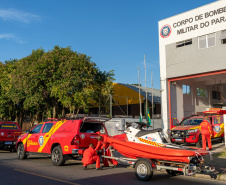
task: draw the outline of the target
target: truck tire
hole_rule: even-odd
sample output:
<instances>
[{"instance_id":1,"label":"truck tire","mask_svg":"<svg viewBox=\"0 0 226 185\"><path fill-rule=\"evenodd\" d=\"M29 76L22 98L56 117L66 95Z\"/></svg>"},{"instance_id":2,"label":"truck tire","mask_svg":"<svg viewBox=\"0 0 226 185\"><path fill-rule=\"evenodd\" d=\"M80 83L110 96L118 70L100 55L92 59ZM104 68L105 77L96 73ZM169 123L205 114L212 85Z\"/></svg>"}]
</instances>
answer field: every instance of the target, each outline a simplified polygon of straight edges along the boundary
<instances>
[{"instance_id":1,"label":"truck tire","mask_svg":"<svg viewBox=\"0 0 226 185\"><path fill-rule=\"evenodd\" d=\"M135 174L137 178L141 181L146 181L150 179L153 175L153 171L150 163L146 160L140 159L142 160L137 161L137 163L135 165Z\"/></svg>"},{"instance_id":2,"label":"truck tire","mask_svg":"<svg viewBox=\"0 0 226 185\"><path fill-rule=\"evenodd\" d=\"M221 143L225 143L225 137L221 137Z\"/></svg>"},{"instance_id":3,"label":"truck tire","mask_svg":"<svg viewBox=\"0 0 226 185\"><path fill-rule=\"evenodd\" d=\"M17 153L19 161L20 160L26 159L27 157L24 147L23 143L20 143L17 148Z\"/></svg>"},{"instance_id":4,"label":"truck tire","mask_svg":"<svg viewBox=\"0 0 226 185\"><path fill-rule=\"evenodd\" d=\"M64 164L66 160L65 156L63 155L62 150L60 145L59 145L55 147L54 147L51 153L51 157L53 165L57 166L61 166L64 165Z\"/></svg>"},{"instance_id":5,"label":"truck tire","mask_svg":"<svg viewBox=\"0 0 226 185\"><path fill-rule=\"evenodd\" d=\"M202 148L202 138L201 134L200 134L198 142L196 143L196 147L201 148Z\"/></svg>"}]
</instances>

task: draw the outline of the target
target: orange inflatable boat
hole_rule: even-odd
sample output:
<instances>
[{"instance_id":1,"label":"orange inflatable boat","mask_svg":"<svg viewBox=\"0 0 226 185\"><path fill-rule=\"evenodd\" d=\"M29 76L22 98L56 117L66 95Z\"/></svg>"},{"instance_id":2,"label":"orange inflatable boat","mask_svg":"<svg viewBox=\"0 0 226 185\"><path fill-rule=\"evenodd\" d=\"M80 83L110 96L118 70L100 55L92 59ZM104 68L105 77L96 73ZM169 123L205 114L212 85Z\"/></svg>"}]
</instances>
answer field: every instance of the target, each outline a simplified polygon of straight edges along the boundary
<instances>
[{"instance_id":1,"label":"orange inflatable boat","mask_svg":"<svg viewBox=\"0 0 226 185\"><path fill-rule=\"evenodd\" d=\"M167 142L163 142L163 140L160 133L161 129L147 131L136 129L129 127L125 132L125 134L117 135L113 137L107 136L106 141L111 145L120 153L124 156L133 159L144 158L160 160L179 162L186 163L190 163L192 158L199 156L204 156L209 154L209 152L205 150L199 148L195 148L175 145Z\"/></svg>"}]
</instances>

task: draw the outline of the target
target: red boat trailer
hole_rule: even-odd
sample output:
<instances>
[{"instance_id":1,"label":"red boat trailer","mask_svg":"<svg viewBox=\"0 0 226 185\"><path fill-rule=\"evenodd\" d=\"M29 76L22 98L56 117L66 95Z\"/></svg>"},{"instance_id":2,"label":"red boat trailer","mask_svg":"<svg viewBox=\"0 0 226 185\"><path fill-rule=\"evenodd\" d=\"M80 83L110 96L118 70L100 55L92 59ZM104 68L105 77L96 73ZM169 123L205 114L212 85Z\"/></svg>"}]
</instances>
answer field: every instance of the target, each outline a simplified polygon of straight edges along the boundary
<instances>
[{"instance_id":1,"label":"red boat trailer","mask_svg":"<svg viewBox=\"0 0 226 185\"><path fill-rule=\"evenodd\" d=\"M194 173L206 172L204 173L214 172L216 168L207 166L204 165L204 161L202 157L201 156L200 161L198 167L196 164L190 163L185 163L170 161L158 160L145 158L141 158L135 159L123 157L114 157L113 152L118 152L114 149L112 148L108 148L110 149L111 156L106 156L105 153L102 157L110 159L114 159L125 164L129 165L133 165L133 168L135 168L135 174L139 181L146 181L150 179L153 175L153 172L156 171L166 170L167 173L171 176L175 176L181 173L181 172L186 176L191 176L196 174Z\"/></svg>"}]
</instances>

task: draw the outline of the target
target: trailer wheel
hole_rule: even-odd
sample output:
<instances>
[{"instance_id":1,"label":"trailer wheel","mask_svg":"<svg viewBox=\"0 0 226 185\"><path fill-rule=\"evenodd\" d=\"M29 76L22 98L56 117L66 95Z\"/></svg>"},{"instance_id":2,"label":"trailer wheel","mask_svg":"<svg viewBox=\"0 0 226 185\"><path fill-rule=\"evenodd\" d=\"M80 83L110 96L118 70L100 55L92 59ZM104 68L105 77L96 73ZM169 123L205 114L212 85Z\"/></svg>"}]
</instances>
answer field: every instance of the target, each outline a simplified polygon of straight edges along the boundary
<instances>
[{"instance_id":1,"label":"trailer wheel","mask_svg":"<svg viewBox=\"0 0 226 185\"><path fill-rule=\"evenodd\" d=\"M153 173L151 165L147 160L139 160L135 165L135 174L138 179L142 181L146 181L150 179L153 175Z\"/></svg>"},{"instance_id":2,"label":"trailer wheel","mask_svg":"<svg viewBox=\"0 0 226 185\"><path fill-rule=\"evenodd\" d=\"M196 143L196 147L201 148L202 148L202 138L201 134L200 134L198 142Z\"/></svg>"}]
</instances>

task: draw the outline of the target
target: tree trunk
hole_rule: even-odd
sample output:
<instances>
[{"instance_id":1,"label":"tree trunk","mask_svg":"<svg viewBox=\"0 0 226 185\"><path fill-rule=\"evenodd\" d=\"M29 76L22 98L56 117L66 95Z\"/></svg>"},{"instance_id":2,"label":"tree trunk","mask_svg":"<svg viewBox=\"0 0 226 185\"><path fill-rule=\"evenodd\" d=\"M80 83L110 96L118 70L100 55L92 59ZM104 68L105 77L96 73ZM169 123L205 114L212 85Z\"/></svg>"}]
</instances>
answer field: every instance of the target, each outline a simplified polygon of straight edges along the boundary
<instances>
[{"instance_id":1,"label":"tree trunk","mask_svg":"<svg viewBox=\"0 0 226 185\"><path fill-rule=\"evenodd\" d=\"M63 106L62 113L62 117L65 117L65 108Z\"/></svg>"},{"instance_id":2,"label":"tree trunk","mask_svg":"<svg viewBox=\"0 0 226 185\"><path fill-rule=\"evenodd\" d=\"M76 115L77 118L78 116L78 114L80 109L78 108Z\"/></svg>"},{"instance_id":3,"label":"tree trunk","mask_svg":"<svg viewBox=\"0 0 226 185\"><path fill-rule=\"evenodd\" d=\"M56 116L56 108L54 104L53 109L53 118L57 117Z\"/></svg>"}]
</instances>

